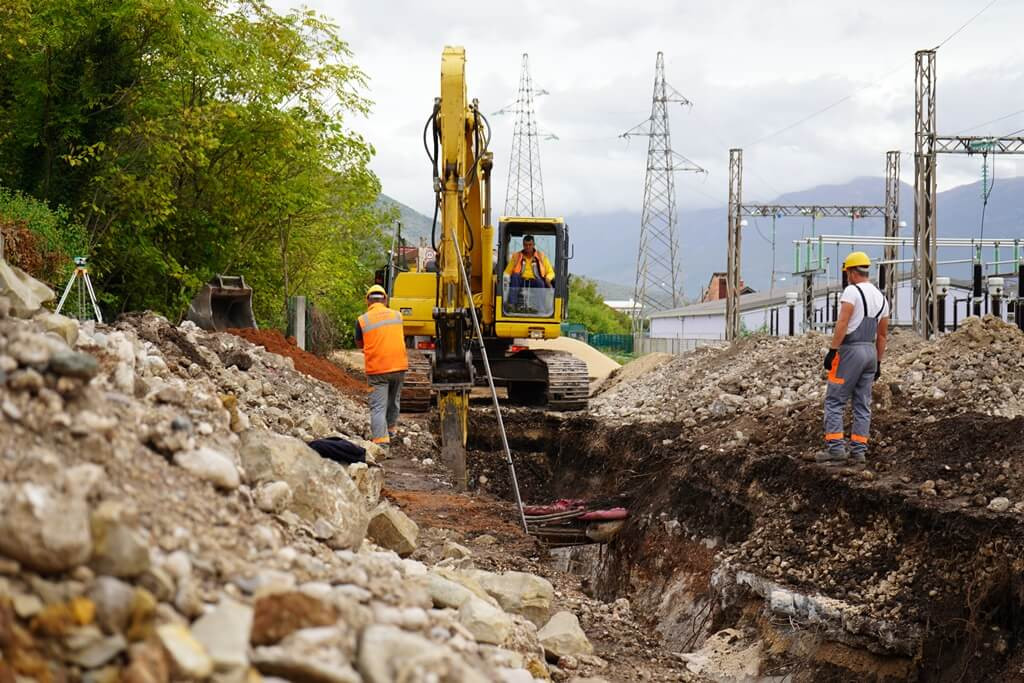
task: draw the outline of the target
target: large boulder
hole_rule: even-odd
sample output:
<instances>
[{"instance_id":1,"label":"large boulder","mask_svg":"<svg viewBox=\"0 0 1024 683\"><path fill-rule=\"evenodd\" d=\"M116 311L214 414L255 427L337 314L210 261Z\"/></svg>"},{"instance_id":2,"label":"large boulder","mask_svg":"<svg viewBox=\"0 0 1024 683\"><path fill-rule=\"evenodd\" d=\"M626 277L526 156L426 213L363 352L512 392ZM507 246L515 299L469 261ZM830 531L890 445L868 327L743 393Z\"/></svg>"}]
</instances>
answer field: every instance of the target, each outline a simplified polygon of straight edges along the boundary
<instances>
[{"instance_id":1,"label":"large boulder","mask_svg":"<svg viewBox=\"0 0 1024 683\"><path fill-rule=\"evenodd\" d=\"M432 680L459 681L463 683L482 683L487 680L484 675L468 667L462 658L445 646L432 642L419 635L407 632L390 625L373 625L363 630L358 657L358 669L365 683L391 683L395 681L421 681Z\"/></svg>"},{"instance_id":2,"label":"large boulder","mask_svg":"<svg viewBox=\"0 0 1024 683\"><path fill-rule=\"evenodd\" d=\"M44 302L54 299L54 292L45 285L31 277L28 273L0 259L0 296L5 298L11 303L11 310L17 317L29 317L40 310Z\"/></svg>"},{"instance_id":3,"label":"large boulder","mask_svg":"<svg viewBox=\"0 0 1024 683\"><path fill-rule=\"evenodd\" d=\"M253 620L253 608L225 597L215 608L197 620L191 627L191 634L204 648L212 660L216 671L231 672L247 669L249 663L248 651Z\"/></svg>"},{"instance_id":4,"label":"large boulder","mask_svg":"<svg viewBox=\"0 0 1024 683\"><path fill-rule=\"evenodd\" d=\"M371 514L368 530L368 537L382 547L395 551L400 557L406 557L414 552L417 547L418 527L411 519L400 510L386 502L381 502Z\"/></svg>"},{"instance_id":5,"label":"large boulder","mask_svg":"<svg viewBox=\"0 0 1024 683\"><path fill-rule=\"evenodd\" d=\"M97 466L89 465L73 468L65 473L60 487L29 482L0 484L0 552L30 569L45 573L66 571L87 562L94 548L89 524L90 512L86 500L94 477L84 477L77 474Z\"/></svg>"},{"instance_id":6,"label":"large boulder","mask_svg":"<svg viewBox=\"0 0 1024 683\"><path fill-rule=\"evenodd\" d=\"M501 645L508 638L513 626L512 618L499 608L493 606L478 598L472 598L463 603L458 612L459 623L467 629L479 643Z\"/></svg>"},{"instance_id":7,"label":"large boulder","mask_svg":"<svg viewBox=\"0 0 1024 683\"><path fill-rule=\"evenodd\" d=\"M292 497L288 508L311 525L320 520L326 520L336 532L326 541L334 549L357 549L366 535L368 520L365 498L359 491L343 466L321 457L300 440L262 430L249 430L243 433L240 458L250 484L257 485L263 482L284 481L291 487Z\"/></svg>"},{"instance_id":8,"label":"large boulder","mask_svg":"<svg viewBox=\"0 0 1024 683\"><path fill-rule=\"evenodd\" d=\"M483 587L498 603L505 611L523 616L539 627L543 626L548 620L554 595L553 585L545 579L529 573L510 571L502 574L480 571L473 575Z\"/></svg>"},{"instance_id":9,"label":"large boulder","mask_svg":"<svg viewBox=\"0 0 1024 683\"><path fill-rule=\"evenodd\" d=\"M555 614L550 620L538 633L538 637L545 651L549 657L557 658L568 656L588 655L593 653L593 648L579 624L578 618L572 613L567 611L562 611Z\"/></svg>"}]
</instances>

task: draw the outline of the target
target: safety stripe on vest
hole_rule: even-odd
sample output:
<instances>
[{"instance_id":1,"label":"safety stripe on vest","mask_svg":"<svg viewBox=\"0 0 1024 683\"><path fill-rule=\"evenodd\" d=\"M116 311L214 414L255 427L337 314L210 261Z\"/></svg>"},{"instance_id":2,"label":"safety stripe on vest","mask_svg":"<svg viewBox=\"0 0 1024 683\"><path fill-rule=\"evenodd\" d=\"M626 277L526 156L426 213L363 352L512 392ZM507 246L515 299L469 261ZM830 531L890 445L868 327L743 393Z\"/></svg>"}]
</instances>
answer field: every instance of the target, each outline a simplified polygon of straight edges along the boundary
<instances>
[{"instance_id":1,"label":"safety stripe on vest","mask_svg":"<svg viewBox=\"0 0 1024 683\"><path fill-rule=\"evenodd\" d=\"M365 333L384 326L391 325L401 325L403 321L400 317L393 317L368 324L363 323L363 332Z\"/></svg>"}]
</instances>

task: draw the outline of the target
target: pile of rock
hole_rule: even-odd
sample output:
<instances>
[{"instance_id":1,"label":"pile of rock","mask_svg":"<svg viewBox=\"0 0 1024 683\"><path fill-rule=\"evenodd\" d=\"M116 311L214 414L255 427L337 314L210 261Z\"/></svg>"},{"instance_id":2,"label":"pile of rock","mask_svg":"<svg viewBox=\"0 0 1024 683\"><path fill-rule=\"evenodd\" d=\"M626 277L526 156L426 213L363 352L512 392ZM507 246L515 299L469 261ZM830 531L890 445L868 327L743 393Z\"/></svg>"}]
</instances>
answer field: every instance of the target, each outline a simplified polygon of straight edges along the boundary
<instances>
[{"instance_id":1,"label":"pile of rock","mask_svg":"<svg viewBox=\"0 0 1024 683\"><path fill-rule=\"evenodd\" d=\"M296 373L285 360L228 335L209 335L147 314L112 327L84 325L39 310L39 300L13 307L0 295L0 520L0 681L234 681L267 680L365 682L428 680L525 682L549 679L548 659L588 653L590 646L572 615L555 610L551 585L534 575L477 571L468 552L455 554L431 568L407 557L417 546L417 525L382 498L383 470L360 463L346 467L319 457L304 440L335 433L357 439L366 432L366 409L326 385Z\"/></svg>"},{"instance_id":2,"label":"pile of rock","mask_svg":"<svg viewBox=\"0 0 1024 683\"><path fill-rule=\"evenodd\" d=\"M936 343L919 345L910 352L897 357L894 377L903 391L915 399L930 399L944 402L953 412L974 412L1007 417L1024 416L1024 334L1014 326L992 316L982 318L967 318L957 331L942 336Z\"/></svg>"},{"instance_id":3,"label":"pile of rock","mask_svg":"<svg viewBox=\"0 0 1024 683\"><path fill-rule=\"evenodd\" d=\"M661 364L629 382L618 383L591 401L592 409L598 416L618 421L641 422L680 421L692 426L709 419L726 418L760 411L769 407L787 407L804 400L819 398L823 392L821 356L827 342L822 335L814 334L791 338L755 337L743 340L729 348L703 348Z\"/></svg>"},{"instance_id":4,"label":"pile of rock","mask_svg":"<svg viewBox=\"0 0 1024 683\"><path fill-rule=\"evenodd\" d=\"M830 339L819 333L790 338L756 337L743 340L728 348L704 348L663 363L631 381L618 383L592 400L592 410L602 418L630 422L681 421L692 427L708 419L729 418L773 408L786 408L805 401L819 401L823 398L825 374L820 364ZM1024 332L992 316L968 319L954 332L943 335L936 342L924 343L910 332L894 331L883 364L882 381L905 406L905 401L946 401L954 412L977 412L1005 417L1024 416Z\"/></svg>"}]
</instances>

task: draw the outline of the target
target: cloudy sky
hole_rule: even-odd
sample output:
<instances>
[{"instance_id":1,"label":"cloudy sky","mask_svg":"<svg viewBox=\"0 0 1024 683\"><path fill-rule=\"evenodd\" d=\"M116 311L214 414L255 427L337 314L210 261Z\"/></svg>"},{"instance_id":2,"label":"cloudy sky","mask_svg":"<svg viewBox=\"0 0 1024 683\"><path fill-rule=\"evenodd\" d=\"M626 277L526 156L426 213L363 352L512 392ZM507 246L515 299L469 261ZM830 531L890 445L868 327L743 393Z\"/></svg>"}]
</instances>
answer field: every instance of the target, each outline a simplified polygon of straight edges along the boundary
<instances>
[{"instance_id":1,"label":"cloudy sky","mask_svg":"<svg viewBox=\"0 0 1024 683\"><path fill-rule=\"evenodd\" d=\"M441 49L448 43L467 47L469 92L489 115L515 99L522 53L529 52L534 85L551 93L537 100L538 125L560 139L540 143L548 213L564 215L640 209L647 139L622 140L618 135L649 117L656 51L664 51L668 82L695 103L691 109L675 108L670 118L674 148L710 171L706 177L680 173L677 183L680 208L720 205L726 202L728 147L745 148L744 197L753 200L864 175L883 176L885 150L904 150L903 181L912 182L914 50L937 46L992 0L778 0L652 1L632 5L616 0L443 3L381 0L271 0L278 9L307 5L335 19L370 81L368 95L375 103L372 117L351 123L376 146L375 168L387 194L427 214L432 207L431 176L419 134L438 90ZM1007 134L1024 128L1024 55L1018 38L1024 15L1023 0L998 0L938 50L938 125L940 134ZM496 167L495 205L503 206L513 117L491 116ZM979 180L978 159L940 158L939 189ZM999 176L1024 175L1024 158L1008 157L996 167ZM779 135L774 133L848 96L832 109Z\"/></svg>"}]
</instances>

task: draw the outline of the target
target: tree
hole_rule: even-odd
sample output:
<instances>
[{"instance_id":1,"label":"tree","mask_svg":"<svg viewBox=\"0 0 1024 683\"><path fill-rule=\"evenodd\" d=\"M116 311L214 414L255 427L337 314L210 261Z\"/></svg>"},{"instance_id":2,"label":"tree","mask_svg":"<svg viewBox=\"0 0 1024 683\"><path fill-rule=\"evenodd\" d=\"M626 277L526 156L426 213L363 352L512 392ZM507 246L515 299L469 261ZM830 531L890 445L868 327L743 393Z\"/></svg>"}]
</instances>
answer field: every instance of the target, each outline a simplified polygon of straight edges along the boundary
<instances>
[{"instance_id":1,"label":"tree","mask_svg":"<svg viewBox=\"0 0 1024 683\"><path fill-rule=\"evenodd\" d=\"M574 276L570 281L569 322L583 324L590 333L629 334L631 330L631 322L628 316L607 306L597 290L597 286L594 281L584 277Z\"/></svg>"},{"instance_id":2,"label":"tree","mask_svg":"<svg viewBox=\"0 0 1024 683\"><path fill-rule=\"evenodd\" d=\"M178 319L199 286L216 273L242 274L255 286L257 316L263 324L282 325L287 295L310 294L336 319L351 313L353 296L369 278L384 241L379 226L388 219L375 205L380 183L367 167L374 149L349 127L349 118L369 112L364 79L337 27L308 9L279 15L262 0L8 0L0 14L0 182L44 200L67 206L86 230L105 307L117 310L152 308Z\"/></svg>"}]
</instances>

